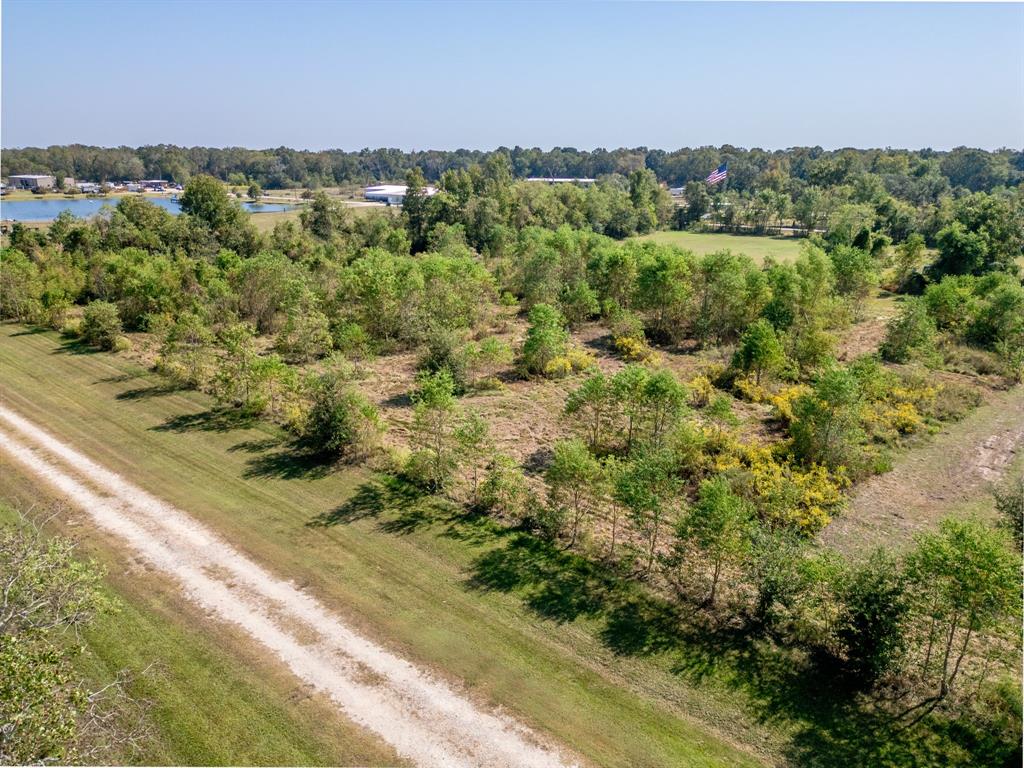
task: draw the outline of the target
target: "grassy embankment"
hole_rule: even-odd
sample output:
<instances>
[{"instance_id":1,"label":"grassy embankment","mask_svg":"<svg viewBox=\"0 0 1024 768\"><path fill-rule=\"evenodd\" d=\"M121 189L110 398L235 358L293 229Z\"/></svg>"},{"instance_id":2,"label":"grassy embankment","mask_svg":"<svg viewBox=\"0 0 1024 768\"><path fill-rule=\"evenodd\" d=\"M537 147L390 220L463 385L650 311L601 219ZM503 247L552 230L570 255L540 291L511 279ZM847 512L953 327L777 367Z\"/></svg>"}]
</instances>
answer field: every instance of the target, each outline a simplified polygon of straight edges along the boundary
<instances>
[{"instance_id":1,"label":"grassy embankment","mask_svg":"<svg viewBox=\"0 0 1024 768\"><path fill-rule=\"evenodd\" d=\"M723 676L681 675L668 655L653 662L632 643L635 626L613 624L601 611L600 585L559 578L531 583L524 576L546 576L559 552L536 552L485 524L464 520L448 507L352 470L336 471L295 460L276 430L261 424L239 424L211 412L209 399L194 392L169 392L160 379L117 357L62 345L53 333L30 333L8 324L0 329L0 377L5 403L153 493L183 507L271 569L308 588L350 621L419 663L462 680L473 697L500 705L596 764L626 766L752 765L777 759L785 748L787 727L758 724L759 708ZM230 694L237 688L229 673L207 702L207 737L189 736L202 719L187 705L188 690L206 690L205 681L221 677L217 667L244 675L245 658L209 655L219 644L207 624L182 619L182 637L151 644L134 622L156 639L165 633L168 616L186 617L189 611L171 592L153 595L141 583L124 594L130 612L98 632L95 651L113 667L158 660L172 668L180 686L164 692L162 683L149 692L163 699L162 739L175 741L176 749L150 756L157 763L187 753L191 762L247 762L227 735L247 708ZM252 703L267 708L255 721L267 734L267 752L257 762L320 762L313 753L296 752L298 736L282 742L290 728L274 712L289 710L284 684L252 687ZM4 471L0 491L24 496L24 486ZM347 754L326 762L352 762Z\"/></svg>"}]
</instances>

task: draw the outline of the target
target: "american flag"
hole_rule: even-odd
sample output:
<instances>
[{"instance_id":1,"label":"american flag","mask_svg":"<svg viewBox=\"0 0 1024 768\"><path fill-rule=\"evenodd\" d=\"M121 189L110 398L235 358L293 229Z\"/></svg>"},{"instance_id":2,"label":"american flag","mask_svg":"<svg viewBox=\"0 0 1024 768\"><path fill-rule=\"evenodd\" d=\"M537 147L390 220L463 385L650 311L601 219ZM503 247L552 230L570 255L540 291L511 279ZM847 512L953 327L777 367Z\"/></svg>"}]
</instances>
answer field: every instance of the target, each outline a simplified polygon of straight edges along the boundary
<instances>
[{"instance_id":1,"label":"american flag","mask_svg":"<svg viewBox=\"0 0 1024 768\"><path fill-rule=\"evenodd\" d=\"M705 179L707 184L715 184L720 181L724 180L727 176L727 163L723 163Z\"/></svg>"}]
</instances>

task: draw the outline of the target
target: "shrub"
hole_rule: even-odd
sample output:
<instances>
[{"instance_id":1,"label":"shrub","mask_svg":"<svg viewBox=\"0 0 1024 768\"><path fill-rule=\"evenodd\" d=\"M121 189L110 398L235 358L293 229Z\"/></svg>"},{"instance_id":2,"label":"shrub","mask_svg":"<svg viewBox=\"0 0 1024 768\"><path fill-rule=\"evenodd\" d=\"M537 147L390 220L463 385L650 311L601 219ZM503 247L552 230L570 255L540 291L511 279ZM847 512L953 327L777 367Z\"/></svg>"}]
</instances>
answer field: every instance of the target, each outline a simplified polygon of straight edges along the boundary
<instances>
[{"instance_id":1,"label":"shrub","mask_svg":"<svg viewBox=\"0 0 1024 768\"><path fill-rule=\"evenodd\" d=\"M367 457L378 447L384 428L377 409L345 381L344 377L336 372L328 372L317 378L312 385L312 404L301 428L300 438L306 447L319 454L335 455L350 460L356 460Z\"/></svg>"},{"instance_id":2,"label":"shrub","mask_svg":"<svg viewBox=\"0 0 1024 768\"><path fill-rule=\"evenodd\" d=\"M924 301L914 296L906 300L899 314L889 322L885 338L879 349L883 359L892 362L903 363L915 360L931 363L936 363L937 353L935 345L936 327Z\"/></svg>"},{"instance_id":3,"label":"shrub","mask_svg":"<svg viewBox=\"0 0 1024 768\"><path fill-rule=\"evenodd\" d=\"M84 341L89 344L104 350L113 350L122 331L121 323L117 308L114 304L103 301L93 301L85 308L81 328L81 334Z\"/></svg>"},{"instance_id":4,"label":"shrub","mask_svg":"<svg viewBox=\"0 0 1024 768\"><path fill-rule=\"evenodd\" d=\"M531 310L528 317L530 324L522 351L523 365L528 373L544 374L549 363L556 358L564 357L568 343L568 333L564 328L563 318L557 310L546 304L537 304ZM560 370L563 366L559 365L555 367ZM569 371L572 363L568 363Z\"/></svg>"},{"instance_id":5,"label":"shrub","mask_svg":"<svg viewBox=\"0 0 1024 768\"><path fill-rule=\"evenodd\" d=\"M759 319L750 325L743 334L733 358L733 366L747 373L753 372L755 385L760 385L763 373L770 374L779 370L785 364L785 356L782 345L772 326L767 320Z\"/></svg>"},{"instance_id":6,"label":"shrub","mask_svg":"<svg viewBox=\"0 0 1024 768\"><path fill-rule=\"evenodd\" d=\"M859 681L870 684L899 666L906 650L906 623L909 607L904 585L903 575L895 559L883 550L876 550L867 561L853 568L846 576L838 590L840 608L836 626L836 635L851 670Z\"/></svg>"},{"instance_id":7,"label":"shrub","mask_svg":"<svg viewBox=\"0 0 1024 768\"><path fill-rule=\"evenodd\" d=\"M532 505L533 497L521 468L511 457L499 454L492 461L488 472L480 487L479 496L479 504L483 510L517 523L523 522Z\"/></svg>"},{"instance_id":8,"label":"shrub","mask_svg":"<svg viewBox=\"0 0 1024 768\"><path fill-rule=\"evenodd\" d=\"M714 388L708 376L704 374L699 374L689 381L688 386L690 394L690 403L693 407L702 408L707 406L710 402L714 393Z\"/></svg>"},{"instance_id":9,"label":"shrub","mask_svg":"<svg viewBox=\"0 0 1024 768\"><path fill-rule=\"evenodd\" d=\"M343 322L335 327L332 334L334 348L350 359L358 360L371 357L373 353L372 339L362 326L354 322Z\"/></svg>"}]
</instances>

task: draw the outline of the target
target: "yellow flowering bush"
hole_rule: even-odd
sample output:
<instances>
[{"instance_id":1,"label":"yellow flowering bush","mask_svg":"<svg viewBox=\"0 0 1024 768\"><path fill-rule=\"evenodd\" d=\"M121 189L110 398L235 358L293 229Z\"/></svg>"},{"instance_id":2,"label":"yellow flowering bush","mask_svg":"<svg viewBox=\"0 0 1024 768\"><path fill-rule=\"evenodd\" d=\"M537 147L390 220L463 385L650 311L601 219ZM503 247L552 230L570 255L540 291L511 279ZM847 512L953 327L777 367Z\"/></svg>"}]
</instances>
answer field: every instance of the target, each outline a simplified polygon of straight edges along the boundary
<instances>
[{"instance_id":1,"label":"yellow flowering bush","mask_svg":"<svg viewBox=\"0 0 1024 768\"><path fill-rule=\"evenodd\" d=\"M688 386L690 394L690 401L691 405L698 408L708 406L714 393L714 388L708 376L700 373L688 382Z\"/></svg>"},{"instance_id":2,"label":"yellow flowering bush","mask_svg":"<svg viewBox=\"0 0 1024 768\"><path fill-rule=\"evenodd\" d=\"M615 336L613 343L616 350L626 361L655 365L660 364L660 355L652 349L643 338L632 336Z\"/></svg>"},{"instance_id":3,"label":"yellow flowering bush","mask_svg":"<svg viewBox=\"0 0 1024 768\"><path fill-rule=\"evenodd\" d=\"M774 408L774 413L777 419L787 424L791 422L794 418L793 407L794 403L798 398L811 391L809 386L802 384L796 385L784 388L774 395L770 396L770 401Z\"/></svg>"},{"instance_id":4,"label":"yellow flowering bush","mask_svg":"<svg viewBox=\"0 0 1024 768\"><path fill-rule=\"evenodd\" d=\"M752 376L745 376L736 379L733 386L735 390L741 397L749 402L756 403L762 403L769 402L772 396L770 392L763 386L757 383Z\"/></svg>"}]
</instances>

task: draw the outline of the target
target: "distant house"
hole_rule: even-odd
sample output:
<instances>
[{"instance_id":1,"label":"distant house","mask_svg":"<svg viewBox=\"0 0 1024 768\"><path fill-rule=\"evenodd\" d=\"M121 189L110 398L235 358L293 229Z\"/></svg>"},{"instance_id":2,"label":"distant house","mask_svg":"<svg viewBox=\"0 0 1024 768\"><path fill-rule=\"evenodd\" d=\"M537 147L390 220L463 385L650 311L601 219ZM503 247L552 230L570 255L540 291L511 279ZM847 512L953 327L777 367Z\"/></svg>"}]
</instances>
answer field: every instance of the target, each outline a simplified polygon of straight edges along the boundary
<instances>
[{"instance_id":1,"label":"distant house","mask_svg":"<svg viewBox=\"0 0 1024 768\"><path fill-rule=\"evenodd\" d=\"M88 194L94 194L100 192L100 184L93 182L80 182L78 185L79 190L83 193Z\"/></svg>"},{"instance_id":2,"label":"distant house","mask_svg":"<svg viewBox=\"0 0 1024 768\"><path fill-rule=\"evenodd\" d=\"M401 205L407 192L407 186L403 185L377 185L364 188L364 198L368 201L382 202L391 205ZM424 188L424 192L428 196L436 195L437 189L429 186Z\"/></svg>"},{"instance_id":3,"label":"distant house","mask_svg":"<svg viewBox=\"0 0 1024 768\"><path fill-rule=\"evenodd\" d=\"M138 183L132 182L128 182L124 188L129 192L141 192L143 187Z\"/></svg>"},{"instance_id":4,"label":"distant house","mask_svg":"<svg viewBox=\"0 0 1024 768\"><path fill-rule=\"evenodd\" d=\"M596 183L596 179L592 178L548 177L529 177L525 179L528 182L539 182L551 184L569 184L590 185Z\"/></svg>"},{"instance_id":5,"label":"distant house","mask_svg":"<svg viewBox=\"0 0 1024 768\"><path fill-rule=\"evenodd\" d=\"M23 175L13 175L9 177L9 183L15 189L51 189L55 187L56 183L55 177L51 175L39 175L25 174Z\"/></svg>"},{"instance_id":6,"label":"distant house","mask_svg":"<svg viewBox=\"0 0 1024 768\"><path fill-rule=\"evenodd\" d=\"M138 183L142 190L147 191L161 192L165 190L168 183L164 180L160 179L156 179L152 180L140 180Z\"/></svg>"}]
</instances>

